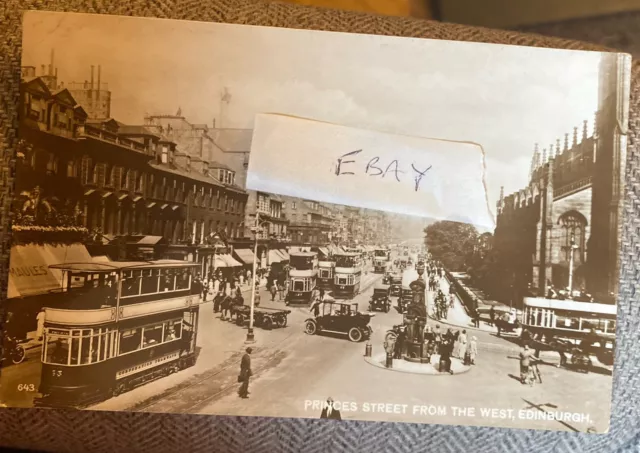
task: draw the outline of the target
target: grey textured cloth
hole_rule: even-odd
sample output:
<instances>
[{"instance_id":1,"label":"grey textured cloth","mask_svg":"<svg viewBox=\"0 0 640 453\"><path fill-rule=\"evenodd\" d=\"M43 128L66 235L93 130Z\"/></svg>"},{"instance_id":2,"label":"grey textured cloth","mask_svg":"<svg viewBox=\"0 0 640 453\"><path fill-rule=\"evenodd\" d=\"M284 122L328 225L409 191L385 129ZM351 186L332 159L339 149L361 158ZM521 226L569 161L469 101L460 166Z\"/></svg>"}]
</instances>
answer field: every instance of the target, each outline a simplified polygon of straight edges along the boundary
<instances>
[{"instance_id":1,"label":"grey textured cloth","mask_svg":"<svg viewBox=\"0 0 640 453\"><path fill-rule=\"evenodd\" d=\"M608 435L595 435L432 425L351 422L331 423L319 420L218 417L129 413L0 409L0 445L43 450L68 451L149 451L157 453L168 451L289 452L310 451L398 451L541 452L586 452L637 451L640 440L640 389L637 372L640 362L639 303L634 289L640 270L638 257L640 236L638 225L640 201L634 192L640 190L638 136L640 132L638 99L640 86L638 66L634 65L632 88L632 104L627 172L626 216L622 234L622 267L616 364L611 431ZM186 19L325 30L567 48L599 50L598 46L560 39L402 18L394 18L273 3L267 4L243 0L2 0L0 71L0 149L6 166L13 154L16 132L16 103L18 99L21 31L20 21L22 9L42 9ZM0 234L7 231L10 176L1 177L5 186ZM3 234L1 278L4 294L6 283L9 237Z\"/></svg>"}]
</instances>

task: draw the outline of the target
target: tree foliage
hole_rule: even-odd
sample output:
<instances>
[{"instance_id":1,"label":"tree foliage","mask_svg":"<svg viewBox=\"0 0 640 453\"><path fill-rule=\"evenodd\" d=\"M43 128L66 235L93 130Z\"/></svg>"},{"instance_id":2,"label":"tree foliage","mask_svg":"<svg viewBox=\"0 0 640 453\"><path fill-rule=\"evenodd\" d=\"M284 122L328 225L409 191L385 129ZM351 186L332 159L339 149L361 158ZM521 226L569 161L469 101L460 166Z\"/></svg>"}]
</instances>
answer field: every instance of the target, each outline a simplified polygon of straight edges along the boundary
<instances>
[{"instance_id":1,"label":"tree foliage","mask_svg":"<svg viewBox=\"0 0 640 453\"><path fill-rule=\"evenodd\" d=\"M433 257L443 263L447 270L457 272L466 272L468 267L472 262L475 253L477 249L479 234L475 227L469 224L465 224L451 221L440 221L426 227L424 231L425 233L425 244Z\"/></svg>"}]
</instances>

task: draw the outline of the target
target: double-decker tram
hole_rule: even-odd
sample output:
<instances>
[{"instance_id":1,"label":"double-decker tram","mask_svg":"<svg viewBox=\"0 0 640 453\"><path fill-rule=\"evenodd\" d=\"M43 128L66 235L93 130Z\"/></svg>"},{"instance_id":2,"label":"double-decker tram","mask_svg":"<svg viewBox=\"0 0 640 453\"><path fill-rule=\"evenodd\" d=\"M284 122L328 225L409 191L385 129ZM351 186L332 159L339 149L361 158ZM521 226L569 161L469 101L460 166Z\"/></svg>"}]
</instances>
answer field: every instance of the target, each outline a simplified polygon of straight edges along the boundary
<instances>
[{"instance_id":1,"label":"double-decker tram","mask_svg":"<svg viewBox=\"0 0 640 453\"><path fill-rule=\"evenodd\" d=\"M386 249L382 248L375 248L373 254L374 252L374 273L384 273L387 268L387 264L390 259L390 251Z\"/></svg>"},{"instance_id":2,"label":"double-decker tram","mask_svg":"<svg viewBox=\"0 0 640 453\"><path fill-rule=\"evenodd\" d=\"M335 262L335 268L334 279L333 296L338 299L351 299L359 293L360 289L360 284L362 273L362 259L360 253L346 252L334 254Z\"/></svg>"},{"instance_id":3,"label":"double-decker tram","mask_svg":"<svg viewBox=\"0 0 640 453\"><path fill-rule=\"evenodd\" d=\"M285 301L286 305L293 304L307 304L311 302L314 289L316 288L316 284L318 271L318 262L316 253L310 252L290 252L289 289Z\"/></svg>"},{"instance_id":4,"label":"double-decker tram","mask_svg":"<svg viewBox=\"0 0 640 453\"><path fill-rule=\"evenodd\" d=\"M524 310L522 318L523 330L528 330L537 340L550 345L559 340L578 346L582 345L585 340L589 342L589 348L603 364L612 365L613 361L616 329L616 317L617 309L615 305L567 300L540 298L524 298Z\"/></svg>"},{"instance_id":5,"label":"double-decker tram","mask_svg":"<svg viewBox=\"0 0 640 453\"><path fill-rule=\"evenodd\" d=\"M330 291L333 287L335 263L334 259L331 257L324 260L320 260L318 263L318 274L316 284L318 289L321 289L325 291Z\"/></svg>"},{"instance_id":6,"label":"double-decker tram","mask_svg":"<svg viewBox=\"0 0 640 453\"><path fill-rule=\"evenodd\" d=\"M34 402L37 406L78 408L99 402L161 377L194 365L201 288L192 284L192 276L199 264L174 260L160 260L145 262L103 262L71 263L49 266L64 271L58 302L55 307L45 307L44 338L42 352L42 371L39 395Z\"/></svg>"}]
</instances>

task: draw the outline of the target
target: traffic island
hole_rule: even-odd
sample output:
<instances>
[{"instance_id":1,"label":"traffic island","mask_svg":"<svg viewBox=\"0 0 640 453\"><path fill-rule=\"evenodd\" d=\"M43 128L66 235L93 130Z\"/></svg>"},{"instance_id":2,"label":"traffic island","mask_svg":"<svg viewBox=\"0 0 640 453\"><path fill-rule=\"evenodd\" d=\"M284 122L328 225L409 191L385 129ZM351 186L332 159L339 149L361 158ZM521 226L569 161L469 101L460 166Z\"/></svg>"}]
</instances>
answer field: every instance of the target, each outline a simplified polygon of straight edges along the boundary
<instances>
[{"instance_id":1,"label":"traffic island","mask_svg":"<svg viewBox=\"0 0 640 453\"><path fill-rule=\"evenodd\" d=\"M471 369L471 366L464 365L459 359L451 358L451 373L443 371L439 371L439 365L440 356L436 354L432 356L430 362L423 363L401 359L394 359L392 368L386 367L386 354L382 353L371 357L364 357L366 362L376 367L391 371L406 373L430 375L441 375L448 376L465 373Z\"/></svg>"}]
</instances>

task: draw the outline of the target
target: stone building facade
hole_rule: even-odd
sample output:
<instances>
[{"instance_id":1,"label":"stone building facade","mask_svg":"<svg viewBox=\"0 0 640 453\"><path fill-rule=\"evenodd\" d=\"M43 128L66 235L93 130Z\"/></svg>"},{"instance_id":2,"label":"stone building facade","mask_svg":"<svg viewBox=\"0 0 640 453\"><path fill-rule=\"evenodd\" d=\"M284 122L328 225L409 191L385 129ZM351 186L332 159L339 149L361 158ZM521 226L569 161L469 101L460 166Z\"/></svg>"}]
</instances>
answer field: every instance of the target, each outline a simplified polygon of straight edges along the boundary
<instances>
[{"instance_id":1,"label":"stone building facade","mask_svg":"<svg viewBox=\"0 0 640 453\"><path fill-rule=\"evenodd\" d=\"M601 68L599 106L591 134L586 120L581 130L574 128L572 140L567 133L562 144L560 140L541 151L536 144L532 159L529 181L524 190L505 196L502 192L498 203L494 247L498 254L499 269L504 272L505 293L501 296L517 304L527 294L545 295L549 287L568 288L570 268L573 264L572 285L574 290L584 289L594 295L601 301L613 302L612 294L617 292L618 258L618 232L622 192L620 186L624 149L624 135L621 129L624 96L620 96L621 81L628 76L627 69L615 54L602 56Z\"/></svg>"}]
</instances>

